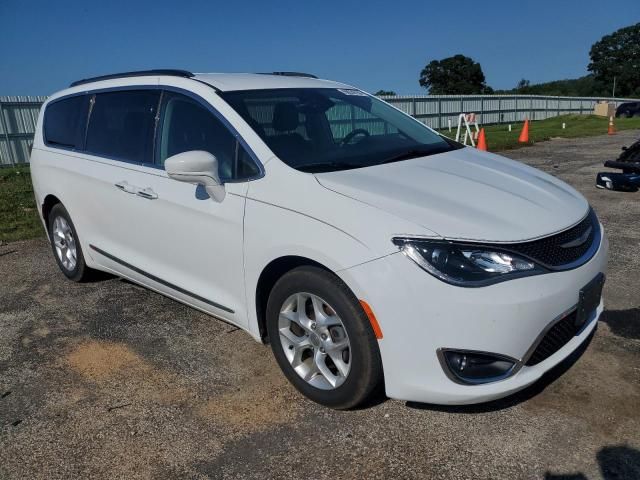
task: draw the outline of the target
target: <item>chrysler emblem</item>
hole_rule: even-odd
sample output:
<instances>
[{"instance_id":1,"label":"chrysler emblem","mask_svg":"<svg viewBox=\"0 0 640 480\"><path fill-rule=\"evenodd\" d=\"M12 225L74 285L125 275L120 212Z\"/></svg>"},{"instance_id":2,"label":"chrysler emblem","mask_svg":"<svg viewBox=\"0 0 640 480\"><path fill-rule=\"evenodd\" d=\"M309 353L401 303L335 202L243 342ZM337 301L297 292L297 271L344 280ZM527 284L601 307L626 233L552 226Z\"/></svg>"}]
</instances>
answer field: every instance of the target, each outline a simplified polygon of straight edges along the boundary
<instances>
[{"instance_id":1,"label":"chrysler emblem","mask_svg":"<svg viewBox=\"0 0 640 480\"><path fill-rule=\"evenodd\" d=\"M592 231L593 226L589 226L589 228L581 235L577 238L573 240L566 243L560 245L560 247L566 249L566 248L570 248L577 247L585 243L589 237Z\"/></svg>"}]
</instances>

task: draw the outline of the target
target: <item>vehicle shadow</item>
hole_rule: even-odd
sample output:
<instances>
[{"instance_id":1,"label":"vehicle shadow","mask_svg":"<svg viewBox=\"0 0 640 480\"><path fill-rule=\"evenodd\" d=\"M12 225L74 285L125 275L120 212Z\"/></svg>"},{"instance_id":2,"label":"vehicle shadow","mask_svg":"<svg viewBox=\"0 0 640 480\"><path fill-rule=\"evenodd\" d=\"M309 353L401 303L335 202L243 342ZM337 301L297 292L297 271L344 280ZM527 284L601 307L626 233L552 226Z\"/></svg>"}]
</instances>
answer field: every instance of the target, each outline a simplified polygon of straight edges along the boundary
<instances>
[{"instance_id":1,"label":"vehicle shadow","mask_svg":"<svg viewBox=\"0 0 640 480\"><path fill-rule=\"evenodd\" d=\"M609 446L601 448L596 455L602 477L605 480L640 479L640 451L625 445L618 446ZM588 480L588 478L584 473L558 474L554 474L546 472L544 478L546 480Z\"/></svg>"},{"instance_id":2,"label":"vehicle shadow","mask_svg":"<svg viewBox=\"0 0 640 480\"><path fill-rule=\"evenodd\" d=\"M602 313L600 320L608 325L613 333L618 336L630 339L640 339L640 307L623 310L608 310Z\"/></svg>"},{"instance_id":3,"label":"vehicle shadow","mask_svg":"<svg viewBox=\"0 0 640 480\"><path fill-rule=\"evenodd\" d=\"M473 414L490 412L507 409L526 401L534 397L546 389L546 387L554 382L570 369L580 358L584 353L592 341L597 328L596 328L575 351L570 354L567 358L543 375L538 381L522 390L506 397L488 402L478 404L466 405L440 405L412 402L407 402L406 406L413 409L439 411L453 413Z\"/></svg>"},{"instance_id":4,"label":"vehicle shadow","mask_svg":"<svg viewBox=\"0 0 640 480\"><path fill-rule=\"evenodd\" d=\"M110 273L99 270L92 270L90 276L85 280L83 280L83 283L93 284L94 283L98 283L117 278L116 276Z\"/></svg>"}]
</instances>

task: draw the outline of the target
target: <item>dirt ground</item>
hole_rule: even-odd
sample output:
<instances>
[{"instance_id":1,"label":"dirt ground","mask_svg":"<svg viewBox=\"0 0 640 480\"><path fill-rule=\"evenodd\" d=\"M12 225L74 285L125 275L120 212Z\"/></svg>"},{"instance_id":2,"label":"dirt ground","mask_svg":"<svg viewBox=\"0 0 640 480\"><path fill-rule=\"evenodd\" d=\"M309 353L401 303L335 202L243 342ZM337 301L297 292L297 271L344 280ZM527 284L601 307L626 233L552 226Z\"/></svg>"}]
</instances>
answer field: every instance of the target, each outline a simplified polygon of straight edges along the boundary
<instances>
[{"instance_id":1,"label":"dirt ground","mask_svg":"<svg viewBox=\"0 0 640 480\"><path fill-rule=\"evenodd\" d=\"M593 184L603 160L613 157L640 132L628 131L616 135L546 142L505 154L552 173L573 185L589 198L606 228L611 244L610 268L605 291L607 309L590 344L529 389L510 398L485 405L450 408L386 400L357 411L335 412L306 401L283 379L268 347L258 344L242 331L126 281L110 278L87 284L68 283L57 269L45 239L0 245L0 479L138 478L340 478L631 479L640 478L640 194L599 191Z\"/></svg>"}]
</instances>

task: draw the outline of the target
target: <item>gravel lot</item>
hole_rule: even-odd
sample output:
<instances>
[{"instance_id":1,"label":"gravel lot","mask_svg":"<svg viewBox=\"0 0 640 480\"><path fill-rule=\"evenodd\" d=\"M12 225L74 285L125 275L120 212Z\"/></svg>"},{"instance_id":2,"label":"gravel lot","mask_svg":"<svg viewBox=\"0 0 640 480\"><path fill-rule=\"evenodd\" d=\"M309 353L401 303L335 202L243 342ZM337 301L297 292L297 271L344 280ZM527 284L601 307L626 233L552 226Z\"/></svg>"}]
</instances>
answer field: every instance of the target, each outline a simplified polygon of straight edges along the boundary
<instances>
[{"instance_id":1,"label":"gravel lot","mask_svg":"<svg viewBox=\"0 0 640 480\"><path fill-rule=\"evenodd\" d=\"M123 280L108 278L89 284L75 284L62 279L45 239L0 245L0 478L345 478L640 479L640 233L640 193L620 193L596 190L593 180L604 159L612 158L640 132L626 131L615 136L553 140L506 154L554 174L578 188L591 201L606 228L611 242L610 270L605 290L607 309L586 351L579 352L533 387L509 399L479 406L448 408L386 400L354 412L333 412L305 400L284 380L268 347L257 344L244 332Z\"/></svg>"}]
</instances>

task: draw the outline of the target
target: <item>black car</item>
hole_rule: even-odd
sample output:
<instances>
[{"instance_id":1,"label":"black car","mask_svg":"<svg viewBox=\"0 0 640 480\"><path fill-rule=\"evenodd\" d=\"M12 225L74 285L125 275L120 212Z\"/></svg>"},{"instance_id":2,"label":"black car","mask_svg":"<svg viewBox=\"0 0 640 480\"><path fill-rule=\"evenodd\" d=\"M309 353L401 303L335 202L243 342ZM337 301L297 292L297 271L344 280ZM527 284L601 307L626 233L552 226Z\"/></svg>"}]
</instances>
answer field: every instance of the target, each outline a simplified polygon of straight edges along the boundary
<instances>
[{"instance_id":1,"label":"black car","mask_svg":"<svg viewBox=\"0 0 640 480\"><path fill-rule=\"evenodd\" d=\"M596 179L596 187L611 190L626 191L637 192L640 188L640 140L638 140L629 147L622 147L622 152L616 160L609 160L604 162L604 166L611 168L622 170L622 172L612 172L610 171L598 173Z\"/></svg>"},{"instance_id":2,"label":"black car","mask_svg":"<svg viewBox=\"0 0 640 480\"><path fill-rule=\"evenodd\" d=\"M627 102L619 105L616 110L615 117L624 117L629 118L634 117L640 117L640 102Z\"/></svg>"}]
</instances>

